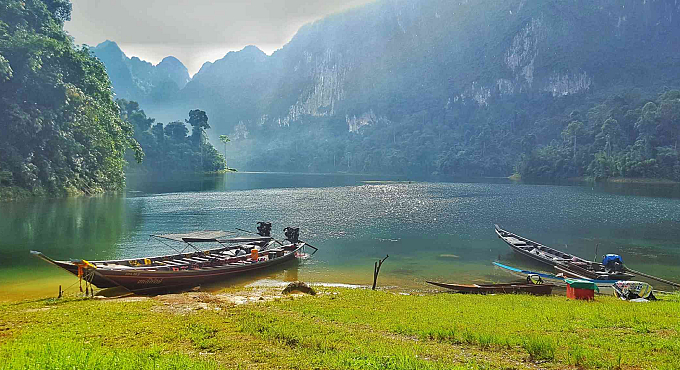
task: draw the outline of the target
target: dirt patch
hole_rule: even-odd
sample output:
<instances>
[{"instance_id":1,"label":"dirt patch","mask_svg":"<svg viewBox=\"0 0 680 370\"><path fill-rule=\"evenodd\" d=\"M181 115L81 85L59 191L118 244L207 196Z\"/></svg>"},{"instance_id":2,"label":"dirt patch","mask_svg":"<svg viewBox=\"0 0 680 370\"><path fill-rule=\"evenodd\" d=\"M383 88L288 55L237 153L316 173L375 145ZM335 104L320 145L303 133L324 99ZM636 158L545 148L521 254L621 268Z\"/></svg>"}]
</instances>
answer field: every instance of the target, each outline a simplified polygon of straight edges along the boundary
<instances>
[{"instance_id":1,"label":"dirt patch","mask_svg":"<svg viewBox=\"0 0 680 370\"><path fill-rule=\"evenodd\" d=\"M204 310L220 311L235 306L245 304L255 304L280 299L293 299L306 295L301 293L296 293L283 295L279 286L264 285L266 286L245 287L234 291L213 293L203 292L189 292L177 294L169 294L161 295L150 298L162 304L151 309L158 312L169 312L175 314L186 314L197 311Z\"/></svg>"}]
</instances>

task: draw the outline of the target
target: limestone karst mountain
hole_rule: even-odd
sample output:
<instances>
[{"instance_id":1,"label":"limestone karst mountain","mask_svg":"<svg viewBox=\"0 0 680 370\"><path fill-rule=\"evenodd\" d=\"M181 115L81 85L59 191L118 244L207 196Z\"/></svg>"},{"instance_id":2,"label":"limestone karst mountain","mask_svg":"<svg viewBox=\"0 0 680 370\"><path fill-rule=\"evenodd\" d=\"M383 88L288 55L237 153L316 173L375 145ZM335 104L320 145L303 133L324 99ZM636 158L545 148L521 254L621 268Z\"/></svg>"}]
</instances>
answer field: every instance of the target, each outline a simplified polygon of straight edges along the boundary
<instances>
[{"instance_id":1,"label":"limestone karst mountain","mask_svg":"<svg viewBox=\"0 0 680 370\"><path fill-rule=\"evenodd\" d=\"M175 94L186 85L190 78L186 67L175 57L168 56L155 66L136 57L128 58L115 42L106 40L90 50L104 63L118 98L137 100L146 103L162 103L175 98Z\"/></svg>"},{"instance_id":2,"label":"limestone karst mountain","mask_svg":"<svg viewBox=\"0 0 680 370\"><path fill-rule=\"evenodd\" d=\"M411 171L415 165L398 164L422 153L423 172L444 171L438 158L449 154L455 144L464 144L456 153L473 145L480 157L494 157L479 174L506 174L511 171L520 153L518 141L528 134L537 136L538 144L560 138L561 128L537 127L536 121L566 114L589 101L633 89L644 95L680 84L680 4L673 0L490 1L408 0L383 0L330 16L302 27L289 43L269 57L252 45L205 66L180 90L159 91L158 85L136 89L125 79L112 78L117 92L141 101L148 114L163 121L198 106L211 116L212 139L225 132L239 139L268 138L257 145L259 154L242 150L243 163L264 163L257 155L276 147L269 136L274 132L284 136L293 132L285 128L303 126L295 135L312 132L332 141L370 125L392 124L392 142L398 145L397 131L408 131L408 136L434 136L443 142L433 146L417 143L381 149L381 143L365 144L385 157L392 148L408 157L393 166ZM286 169L317 170L338 162L339 156L349 163L358 160L346 158L353 139L346 139L334 155L307 153L313 157L325 157L323 164L303 163ZM385 167L362 162L349 169L366 171ZM493 143L501 137L511 141L509 149ZM444 128L454 131L448 140L441 139ZM150 81L138 76L132 67L133 81ZM113 70L123 69L102 59ZM489 143L474 138L490 136ZM499 146L495 152L486 149L489 145ZM463 164L449 165L452 172ZM423 155L423 148L436 152Z\"/></svg>"}]
</instances>

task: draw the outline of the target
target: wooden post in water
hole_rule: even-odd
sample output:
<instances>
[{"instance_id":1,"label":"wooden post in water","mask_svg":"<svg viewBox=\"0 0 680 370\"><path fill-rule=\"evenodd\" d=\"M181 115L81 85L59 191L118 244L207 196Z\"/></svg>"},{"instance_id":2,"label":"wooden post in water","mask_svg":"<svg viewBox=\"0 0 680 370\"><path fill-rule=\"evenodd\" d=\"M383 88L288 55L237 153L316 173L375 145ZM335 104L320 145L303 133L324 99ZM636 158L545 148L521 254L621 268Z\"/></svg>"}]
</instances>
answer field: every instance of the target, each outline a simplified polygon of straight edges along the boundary
<instances>
[{"instance_id":1,"label":"wooden post in water","mask_svg":"<svg viewBox=\"0 0 680 370\"><path fill-rule=\"evenodd\" d=\"M389 256L390 255L386 255L386 257L379 261L375 262L374 267L374 278L372 288L372 290L376 290L377 280L377 276L378 278L379 271L383 263Z\"/></svg>"}]
</instances>

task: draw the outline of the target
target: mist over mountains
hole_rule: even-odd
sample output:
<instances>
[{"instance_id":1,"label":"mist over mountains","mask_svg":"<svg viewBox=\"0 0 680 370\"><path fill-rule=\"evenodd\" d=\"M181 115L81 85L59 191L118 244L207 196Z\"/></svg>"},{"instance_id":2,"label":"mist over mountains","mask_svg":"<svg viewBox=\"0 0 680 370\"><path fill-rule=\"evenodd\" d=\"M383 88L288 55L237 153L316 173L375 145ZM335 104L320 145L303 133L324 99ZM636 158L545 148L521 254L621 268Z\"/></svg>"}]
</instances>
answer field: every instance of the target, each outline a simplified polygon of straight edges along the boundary
<instances>
[{"instance_id":1,"label":"mist over mountains","mask_svg":"<svg viewBox=\"0 0 680 370\"><path fill-rule=\"evenodd\" d=\"M160 102L173 98L176 93L185 86L190 79L187 69L179 60L171 56L165 58L155 66L136 57L128 58L115 42L107 40L92 48L93 54L104 63L115 90L117 98L147 102Z\"/></svg>"},{"instance_id":2,"label":"mist over mountains","mask_svg":"<svg viewBox=\"0 0 680 370\"><path fill-rule=\"evenodd\" d=\"M615 95L625 94L626 106L632 109L644 99L680 85L680 4L673 0L503 1L382 0L311 23L301 28L289 43L269 56L252 45L206 65L191 79L180 61L168 56L157 67L136 58L127 58L113 42L105 42L92 50L105 63L117 96L138 101L149 116L167 123L195 108L205 110L210 118L210 138L215 144L220 133L231 135L230 164L253 170L349 171L353 172L444 173L475 175L508 175L514 171L522 154L527 154L527 136L534 146L547 145L553 140L561 140L574 111L585 111ZM595 139L598 122L585 122Z\"/></svg>"}]
</instances>

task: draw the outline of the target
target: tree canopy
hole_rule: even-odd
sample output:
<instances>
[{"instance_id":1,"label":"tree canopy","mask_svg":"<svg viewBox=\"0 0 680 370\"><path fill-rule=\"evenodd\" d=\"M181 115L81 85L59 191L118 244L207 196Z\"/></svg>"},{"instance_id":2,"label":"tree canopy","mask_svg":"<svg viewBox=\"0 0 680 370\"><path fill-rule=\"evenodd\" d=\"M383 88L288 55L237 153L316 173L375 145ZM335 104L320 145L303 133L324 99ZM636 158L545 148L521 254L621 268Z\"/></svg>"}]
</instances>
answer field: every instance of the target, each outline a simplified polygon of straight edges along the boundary
<instances>
[{"instance_id":1,"label":"tree canopy","mask_svg":"<svg viewBox=\"0 0 680 370\"><path fill-rule=\"evenodd\" d=\"M1 0L0 5L0 172L5 173L3 185L16 185L37 194L92 193L121 189L124 185L124 152L131 149L137 161L143 159L143 152L133 136L133 127L121 119L111 91L111 85L102 63L92 56L86 47L76 47L63 29L63 22L70 19L71 5L68 0Z\"/></svg>"},{"instance_id":2,"label":"tree canopy","mask_svg":"<svg viewBox=\"0 0 680 370\"><path fill-rule=\"evenodd\" d=\"M678 142L680 138L680 90L671 90L660 94L653 100L637 99L633 96L619 95L613 96L593 106L589 109L583 122L572 121L563 125L562 136L566 139L561 142L555 141L534 149L531 153L523 155L518 163L517 170L524 178L549 179L586 176L598 179L613 177L633 177L662 178L680 181L680 156L678 150Z\"/></svg>"},{"instance_id":3,"label":"tree canopy","mask_svg":"<svg viewBox=\"0 0 680 370\"><path fill-rule=\"evenodd\" d=\"M204 172L212 172L225 169L224 157L206 140L199 140L202 134L202 130L209 129L207 113L198 109L189 111L189 118L183 121L173 121L164 126L161 122L156 123L154 118L147 117L137 102L120 99L116 101L120 107L121 118L129 122L134 127L134 137L140 144L146 155L144 161L139 164L130 162L127 172L144 173L156 176L170 174ZM193 134L188 136L189 131L185 123L193 126Z\"/></svg>"}]
</instances>

